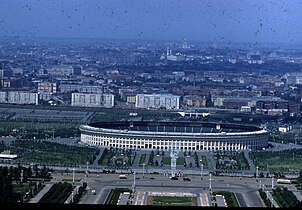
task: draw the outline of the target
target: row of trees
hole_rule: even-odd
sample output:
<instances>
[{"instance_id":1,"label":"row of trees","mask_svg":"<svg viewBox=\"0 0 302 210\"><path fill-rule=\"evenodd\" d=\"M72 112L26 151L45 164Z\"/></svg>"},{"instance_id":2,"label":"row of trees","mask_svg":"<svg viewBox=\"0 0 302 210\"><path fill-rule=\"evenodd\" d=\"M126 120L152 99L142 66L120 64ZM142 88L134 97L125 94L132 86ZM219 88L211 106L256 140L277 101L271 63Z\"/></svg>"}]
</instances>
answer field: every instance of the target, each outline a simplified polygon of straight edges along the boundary
<instances>
[{"instance_id":1,"label":"row of trees","mask_svg":"<svg viewBox=\"0 0 302 210\"><path fill-rule=\"evenodd\" d=\"M149 166L150 165L154 165L154 152L153 149L150 153L148 161Z\"/></svg>"},{"instance_id":2,"label":"row of trees","mask_svg":"<svg viewBox=\"0 0 302 210\"><path fill-rule=\"evenodd\" d=\"M132 193L132 190L131 190L127 188L114 188L116 189L112 189L106 200L105 204L110 205L117 205L118 201L119 198L121 193L128 192Z\"/></svg>"},{"instance_id":3,"label":"row of trees","mask_svg":"<svg viewBox=\"0 0 302 210\"><path fill-rule=\"evenodd\" d=\"M0 203L7 203L5 202L12 203L10 202L14 203L18 201L20 197L20 194L13 191L12 177L9 172L9 169L6 167L0 167Z\"/></svg>"},{"instance_id":4,"label":"row of trees","mask_svg":"<svg viewBox=\"0 0 302 210\"><path fill-rule=\"evenodd\" d=\"M265 203L266 207L271 207L271 202L267 196L267 194L262 190L264 189L260 188L259 191L260 196L264 203Z\"/></svg>"},{"instance_id":5,"label":"row of trees","mask_svg":"<svg viewBox=\"0 0 302 210\"><path fill-rule=\"evenodd\" d=\"M223 195L227 204L227 207L239 207L239 206L236 200L234 193L227 191L216 191L218 192L213 192L213 195Z\"/></svg>"},{"instance_id":6,"label":"row of trees","mask_svg":"<svg viewBox=\"0 0 302 210\"><path fill-rule=\"evenodd\" d=\"M44 166L42 168L38 168L37 165L30 166L26 168L26 167L20 165L17 167L12 166L8 167L0 167L0 202L24 202L23 198L27 195L28 197L32 197L40 191L44 186L42 183L45 179L47 180L52 179L48 169ZM20 188L27 189L24 191L16 191L14 186L18 186Z\"/></svg>"},{"instance_id":7,"label":"row of trees","mask_svg":"<svg viewBox=\"0 0 302 210\"><path fill-rule=\"evenodd\" d=\"M299 201L293 193L292 191L288 191L287 188L285 188L281 189L280 187L276 187L276 189L274 189L272 194L273 196L276 200L280 206L280 207L285 208L289 208L297 206L299 203Z\"/></svg>"},{"instance_id":8,"label":"row of trees","mask_svg":"<svg viewBox=\"0 0 302 210\"><path fill-rule=\"evenodd\" d=\"M194 157L195 165L198 169L199 167L199 161L200 161L198 157L196 150L194 153Z\"/></svg>"},{"instance_id":9,"label":"row of trees","mask_svg":"<svg viewBox=\"0 0 302 210\"><path fill-rule=\"evenodd\" d=\"M249 169L249 164L246 158L245 157L243 152L233 152L219 151L218 153L217 151L215 155L216 159L216 167L217 169L226 170L245 170Z\"/></svg>"},{"instance_id":10,"label":"row of trees","mask_svg":"<svg viewBox=\"0 0 302 210\"><path fill-rule=\"evenodd\" d=\"M72 190L72 184L65 182L64 183L60 182L59 183L55 183L49 190L48 192L44 194L42 198L40 199L39 203L52 203L63 204L66 200L70 194Z\"/></svg>"},{"instance_id":11,"label":"row of trees","mask_svg":"<svg viewBox=\"0 0 302 210\"><path fill-rule=\"evenodd\" d=\"M299 176L296 181L296 187L299 191L300 190L302 189L302 170L300 170L300 172Z\"/></svg>"},{"instance_id":12,"label":"row of trees","mask_svg":"<svg viewBox=\"0 0 302 210\"><path fill-rule=\"evenodd\" d=\"M73 201L70 201L75 204L79 202L84 193L88 192L87 191L87 183L85 182L83 182L82 186L80 186L77 192L74 196Z\"/></svg>"},{"instance_id":13,"label":"row of trees","mask_svg":"<svg viewBox=\"0 0 302 210\"><path fill-rule=\"evenodd\" d=\"M112 166L121 167L132 166L133 163L136 156L136 152L130 149L122 149L110 147L109 150L106 147L104 150L101 156L98 161L98 164L101 165Z\"/></svg>"},{"instance_id":14,"label":"row of trees","mask_svg":"<svg viewBox=\"0 0 302 210\"><path fill-rule=\"evenodd\" d=\"M22 179L22 183L26 183L29 179L37 179L50 180L51 178L50 169L48 168L44 165L40 168L36 164L26 167L19 164L18 167L9 167L9 172L15 182L16 180L16 183L21 183L21 177Z\"/></svg>"}]
</instances>

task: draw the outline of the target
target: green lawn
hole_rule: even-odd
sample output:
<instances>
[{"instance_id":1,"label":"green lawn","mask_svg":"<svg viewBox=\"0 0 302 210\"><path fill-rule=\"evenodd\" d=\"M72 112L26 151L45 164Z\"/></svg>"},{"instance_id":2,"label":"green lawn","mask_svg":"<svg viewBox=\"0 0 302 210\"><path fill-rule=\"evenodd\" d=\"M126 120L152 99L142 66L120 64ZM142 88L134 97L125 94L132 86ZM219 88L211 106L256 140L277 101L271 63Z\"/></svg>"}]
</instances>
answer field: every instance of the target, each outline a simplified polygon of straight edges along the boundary
<instances>
[{"instance_id":1,"label":"green lawn","mask_svg":"<svg viewBox=\"0 0 302 210\"><path fill-rule=\"evenodd\" d=\"M185 159L186 158L177 158L176 164L179 165L184 165Z\"/></svg>"},{"instance_id":2,"label":"green lawn","mask_svg":"<svg viewBox=\"0 0 302 210\"><path fill-rule=\"evenodd\" d=\"M169 157L163 157L162 160L164 165L171 165L171 158Z\"/></svg>"},{"instance_id":3,"label":"green lawn","mask_svg":"<svg viewBox=\"0 0 302 210\"><path fill-rule=\"evenodd\" d=\"M185 197L161 196L152 196L150 199L150 205L165 206L195 206L195 202L196 198L190 197Z\"/></svg>"},{"instance_id":4,"label":"green lawn","mask_svg":"<svg viewBox=\"0 0 302 210\"><path fill-rule=\"evenodd\" d=\"M99 149L95 148L91 148L72 146L51 142L40 140L32 140L29 139L25 140L19 140L15 141L12 145L5 149L10 149L17 153L19 157L14 162L32 163L47 164L59 164L67 166L78 165L84 165L87 161L91 163L99 152Z\"/></svg>"},{"instance_id":5,"label":"green lawn","mask_svg":"<svg viewBox=\"0 0 302 210\"><path fill-rule=\"evenodd\" d=\"M255 165L258 165L261 170L266 170L266 169L274 171L288 171L293 170L300 171L302 168L302 149L294 149L292 150L288 150L276 152L266 151L262 151L254 152L252 153L252 157L254 160Z\"/></svg>"}]
</instances>

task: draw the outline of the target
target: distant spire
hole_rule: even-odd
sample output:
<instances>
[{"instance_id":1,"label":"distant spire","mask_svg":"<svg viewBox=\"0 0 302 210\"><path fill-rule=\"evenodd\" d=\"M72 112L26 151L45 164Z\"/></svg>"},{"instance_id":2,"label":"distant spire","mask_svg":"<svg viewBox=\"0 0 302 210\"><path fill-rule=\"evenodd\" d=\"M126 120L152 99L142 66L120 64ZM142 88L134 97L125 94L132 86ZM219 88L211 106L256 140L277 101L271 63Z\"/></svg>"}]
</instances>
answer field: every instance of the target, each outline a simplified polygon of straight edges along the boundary
<instances>
[{"instance_id":1,"label":"distant spire","mask_svg":"<svg viewBox=\"0 0 302 210\"><path fill-rule=\"evenodd\" d=\"M187 41L185 37L182 45L183 50L184 49L187 49L188 47Z\"/></svg>"}]
</instances>

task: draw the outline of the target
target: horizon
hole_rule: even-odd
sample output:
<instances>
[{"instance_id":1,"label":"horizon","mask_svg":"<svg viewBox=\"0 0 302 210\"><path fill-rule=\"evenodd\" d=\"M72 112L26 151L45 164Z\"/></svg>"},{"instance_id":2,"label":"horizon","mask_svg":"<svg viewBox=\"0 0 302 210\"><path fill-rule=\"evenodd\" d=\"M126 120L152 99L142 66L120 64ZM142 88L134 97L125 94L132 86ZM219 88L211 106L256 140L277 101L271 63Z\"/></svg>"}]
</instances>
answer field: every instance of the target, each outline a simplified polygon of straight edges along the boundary
<instances>
[{"instance_id":1,"label":"horizon","mask_svg":"<svg viewBox=\"0 0 302 210\"><path fill-rule=\"evenodd\" d=\"M18 37L10 36L0 36L0 43L4 41L17 42L21 42L30 41L28 42L44 41L57 42L55 41L63 42L61 41L74 42L87 42L89 43L94 41L98 42L102 41L106 43L108 42L115 43L124 42L129 43L152 44L180 44L184 42L184 39L150 39L128 38L120 38L88 37L28 37L16 36ZM218 46L216 48L236 46L247 47L252 48L281 48L300 49L302 46L302 42L298 44L290 43L285 43L279 42L281 43L267 42L258 42L256 43L244 41L233 42L221 41L217 42L208 40L190 40L186 39L188 45L194 48L199 45L203 45L211 48L214 44Z\"/></svg>"},{"instance_id":2,"label":"horizon","mask_svg":"<svg viewBox=\"0 0 302 210\"><path fill-rule=\"evenodd\" d=\"M78 39L102 39L131 40L180 41L185 38L190 42L243 43L268 43L292 45L300 45L302 42L299 36L302 32L301 19L302 2L293 0L287 2L283 1L247 0L228 0L224 1L214 0L189 1L173 0L162 1L158 0L147 1L139 0L103 0L99 1L93 0L87 0L84 5L82 0L65 1L11 0L3 0L3 7L0 16L0 37L31 38L41 37L45 38Z\"/></svg>"}]
</instances>

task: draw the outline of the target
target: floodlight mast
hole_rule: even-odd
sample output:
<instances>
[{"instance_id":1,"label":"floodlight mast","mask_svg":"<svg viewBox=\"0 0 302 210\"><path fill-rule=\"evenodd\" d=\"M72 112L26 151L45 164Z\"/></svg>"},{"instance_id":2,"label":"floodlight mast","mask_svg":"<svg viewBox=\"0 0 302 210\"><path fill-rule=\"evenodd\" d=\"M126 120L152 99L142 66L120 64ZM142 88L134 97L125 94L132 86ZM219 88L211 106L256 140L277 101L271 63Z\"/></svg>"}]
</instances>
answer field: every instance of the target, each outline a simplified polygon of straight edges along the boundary
<instances>
[{"instance_id":1,"label":"floodlight mast","mask_svg":"<svg viewBox=\"0 0 302 210\"><path fill-rule=\"evenodd\" d=\"M75 178L75 168L73 168L72 179L73 181L72 182L74 186Z\"/></svg>"},{"instance_id":2,"label":"floodlight mast","mask_svg":"<svg viewBox=\"0 0 302 210\"><path fill-rule=\"evenodd\" d=\"M171 177L175 177L176 173L176 161L178 157L178 150L175 150L173 146L170 154L171 160Z\"/></svg>"},{"instance_id":3,"label":"floodlight mast","mask_svg":"<svg viewBox=\"0 0 302 210\"><path fill-rule=\"evenodd\" d=\"M145 169L145 163L141 164L143 165L143 177L144 179Z\"/></svg>"},{"instance_id":4,"label":"floodlight mast","mask_svg":"<svg viewBox=\"0 0 302 210\"><path fill-rule=\"evenodd\" d=\"M133 176L134 174L133 187L132 185L133 190L133 194L135 194L136 184L136 173L134 170Z\"/></svg>"},{"instance_id":5,"label":"floodlight mast","mask_svg":"<svg viewBox=\"0 0 302 210\"><path fill-rule=\"evenodd\" d=\"M203 169L204 165L203 164L202 159L200 159L200 164L201 172L200 170L201 175L200 173L201 177L201 181L203 178Z\"/></svg>"},{"instance_id":6,"label":"floodlight mast","mask_svg":"<svg viewBox=\"0 0 302 210\"><path fill-rule=\"evenodd\" d=\"M209 188L211 195L212 193L212 173L208 174L210 175L209 182Z\"/></svg>"}]
</instances>

